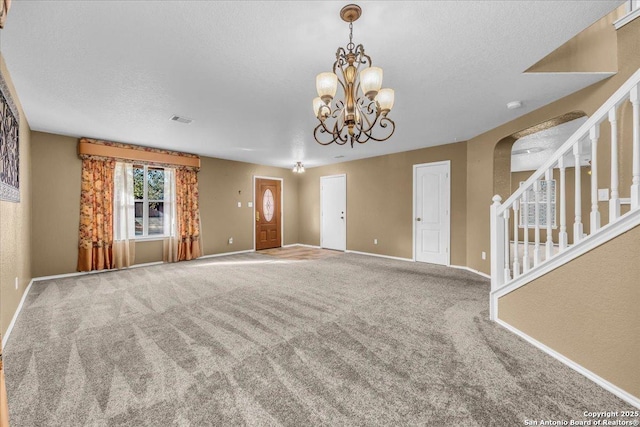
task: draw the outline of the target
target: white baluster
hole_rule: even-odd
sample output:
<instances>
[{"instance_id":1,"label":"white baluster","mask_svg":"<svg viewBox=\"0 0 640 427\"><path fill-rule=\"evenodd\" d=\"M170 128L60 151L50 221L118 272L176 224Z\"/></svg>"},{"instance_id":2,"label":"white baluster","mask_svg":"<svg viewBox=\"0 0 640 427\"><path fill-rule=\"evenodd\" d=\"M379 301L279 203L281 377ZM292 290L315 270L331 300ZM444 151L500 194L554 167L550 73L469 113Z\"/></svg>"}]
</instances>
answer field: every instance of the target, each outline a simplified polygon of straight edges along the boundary
<instances>
[{"instance_id":1,"label":"white baluster","mask_svg":"<svg viewBox=\"0 0 640 427\"><path fill-rule=\"evenodd\" d=\"M609 202L609 223L614 222L620 215L619 183L618 168L618 137L616 111L616 106L609 111L609 119L611 130L611 194Z\"/></svg>"},{"instance_id":2,"label":"white baluster","mask_svg":"<svg viewBox=\"0 0 640 427\"><path fill-rule=\"evenodd\" d=\"M493 292L504 284L504 276L503 272L504 258L504 251L503 247L504 243L504 228L502 216L498 216L497 209L500 207L502 198L498 195L493 196L493 203L490 210L491 243L491 288ZM492 319L495 319L495 308L492 304L491 309L491 315Z\"/></svg>"},{"instance_id":3,"label":"white baluster","mask_svg":"<svg viewBox=\"0 0 640 427\"><path fill-rule=\"evenodd\" d=\"M534 260L533 264L535 268L540 262L540 199L541 193L540 184L540 180L536 180L534 183L534 207L535 213L534 218L534 234L535 238L534 251Z\"/></svg>"},{"instance_id":4,"label":"white baluster","mask_svg":"<svg viewBox=\"0 0 640 427\"><path fill-rule=\"evenodd\" d=\"M583 234L582 214L581 195L581 174L580 151L580 141L577 141L573 148L573 152L575 164L575 203L574 207L575 211L575 220L573 230L574 234L573 238L574 244L582 240Z\"/></svg>"},{"instance_id":5,"label":"white baluster","mask_svg":"<svg viewBox=\"0 0 640 427\"><path fill-rule=\"evenodd\" d=\"M560 178L560 219L559 242L560 251L564 250L568 244L568 240L566 228L566 179L565 174L566 170L565 165L565 156L563 155L558 162Z\"/></svg>"},{"instance_id":6,"label":"white baluster","mask_svg":"<svg viewBox=\"0 0 640 427\"><path fill-rule=\"evenodd\" d=\"M640 207L640 85L636 85L630 92L630 98L633 108L633 150L632 154L633 158L633 163L632 172L633 176L631 190L631 208L634 209Z\"/></svg>"},{"instance_id":7,"label":"white baluster","mask_svg":"<svg viewBox=\"0 0 640 427\"><path fill-rule=\"evenodd\" d=\"M519 242L518 233L518 226L519 218L518 214L519 210L519 202L520 201L516 200L513 205L514 239L514 248L513 271L513 279L517 278L520 274L519 254L518 247L518 240Z\"/></svg>"},{"instance_id":8,"label":"white baluster","mask_svg":"<svg viewBox=\"0 0 640 427\"><path fill-rule=\"evenodd\" d=\"M510 213L509 208L505 209L503 216L504 218L504 271L504 278L505 284L511 280L510 263L510 253L509 230L509 221Z\"/></svg>"},{"instance_id":9,"label":"white baluster","mask_svg":"<svg viewBox=\"0 0 640 427\"><path fill-rule=\"evenodd\" d=\"M597 174L598 170L597 151L598 140L600 131L599 130L599 125L596 125L590 129L591 149L591 202L590 227L590 234L592 234L600 228L600 214L598 208L598 183Z\"/></svg>"},{"instance_id":10,"label":"white baluster","mask_svg":"<svg viewBox=\"0 0 640 427\"><path fill-rule=\"evenodd\" d=\"M552 167L545 172L546 188L546 231L545 259L546 260L551 259L553 249L552 230L552 209L551 198L552 194L551 189L551 184L553 168Z\"/></svg>"},{"instance_id":11,"label":"white baluster","mask_svg":"<svg viewBox=\"0 0 640 427\"><path fill-rule=\"evenodd\" d=\"M523 273L525 273L529 270L530 266L529 257L529 226L528 222L529 210L528 196L529 192L528 190L523 193L523 204L521 207L523 214L523 244L524 248L523 253Z\"/></svg>"}]
</instances>

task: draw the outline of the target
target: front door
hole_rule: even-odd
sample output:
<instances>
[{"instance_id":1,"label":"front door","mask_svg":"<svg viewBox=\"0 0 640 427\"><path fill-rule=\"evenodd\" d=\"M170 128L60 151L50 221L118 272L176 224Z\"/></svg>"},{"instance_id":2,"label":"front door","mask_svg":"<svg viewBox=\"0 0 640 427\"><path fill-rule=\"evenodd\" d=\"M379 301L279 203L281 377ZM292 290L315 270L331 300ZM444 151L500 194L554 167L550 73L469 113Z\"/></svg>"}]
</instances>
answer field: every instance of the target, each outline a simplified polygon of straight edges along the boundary
<instances>
[{"instance_id":1,"label":"front door","mask_svg":"<svg viewBox=\"0 0 640 427\"><path fill-rule=\"evenodd\" d=\"M428 164L416 165L414 169L414 217L415 231L414 240L416 261L448 265L450 260L450 164L448 161Z\"/></svg>"},{"instance_id":2,"label":"front door","mask_svg":"<svg viewBox=\"0 0 640 427\"><path fill-rule=\"evenodd\" d=\"M346 251L346 175L336 175L321 177L321 247L323 248Z\"/></svg>"},{"instance_id":3,"label":"front door","mask_svg":"<svg viewBox=\"0 0 640 427\"><path fill-rule=\"evenodd\" d=\"M281 181L279 180L256 178L255 185L255 198L256 250L281 247Z\"/></svg>"}]
</instances>

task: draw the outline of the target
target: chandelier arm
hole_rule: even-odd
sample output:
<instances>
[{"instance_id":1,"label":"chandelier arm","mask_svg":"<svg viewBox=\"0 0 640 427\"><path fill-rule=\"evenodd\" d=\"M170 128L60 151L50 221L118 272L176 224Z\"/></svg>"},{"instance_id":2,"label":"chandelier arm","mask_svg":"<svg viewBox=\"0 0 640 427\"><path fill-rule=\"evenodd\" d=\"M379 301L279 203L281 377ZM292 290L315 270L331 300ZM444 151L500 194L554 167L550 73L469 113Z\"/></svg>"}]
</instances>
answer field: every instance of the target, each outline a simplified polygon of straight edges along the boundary
<instances>
[{"instance_id":1,"label":"chandelier arm","mask_svg":"<svg viewBox=\"0 0 640 427\"><path fill-rule=\"evenodd\" d=\"M358 62L363 63L361 64L366 64L368 61L369 66L372 66L372 61L370 56L366 54L365 53L364 46L360 43L357 47L355 52L361 57L367 59L367 62L366 62L361 59L360 58Z\"/></svg>"},{"instance_id":2,"label":"chandelier arm","mask_svg":"<svg viewBox=\"0 0 640 427\"><path fill-rule=\"evenodd\" d=\"M335 142L339 145L344 145L344 142L339 142L337 138L336 134L333 133L329 131L324 131L323 127L321 122L314 130L314 138L316 142L322 145L329 145ZM322 142L318 137L318 133L327 133L331 135L332 137L331 141L326 142Z\"/></svg>"},{"instance_id":3,"label":"chandelier arm","mask_svg":"<svg viewBox=\"0 0 640 427\"><path fill-rule=\"evenodd\" d=\"M365 119L363 120L361 119L361 124L356 123L357 128L362 132L369 134L378 121L380 115L376 111L373 123L370 119L370 115L374 113L374 111L367 107L367 114L363 113L362 109L358 108L360 109L361 118ZM367 122L368 127L366 129L364 125L364 120ZM358 103L361 108L362 104Z\"/></svg>"},{"instance_id":4,"label":"chandelier arm","mask_svg":"<svg viewBox=\"0 0 640 427\"><path fill-rule=\"evenodd\" d=\"M382 138L377 138L371 135L369 135L370 138L375 141L381 142L386 140L390 138L393 134L395 130L395 122L387 117L383 116L379 123L381 128L387 128L390 124L391 126L391 132L386 137Z\"/></svg>"},{"instance_id":5,"label":"chandelier arm","mask_svg":"<svg viewBox=\"0 0 640 427\"><path fill-rule=\"evenodd\" d=\"M337 74L336 71L337 68L342 68L343 65L346 64L346 52L343 47L339 47L336 53L336 61L334 62L333 69L334 74Z\"/></svg>"}]
</instances>

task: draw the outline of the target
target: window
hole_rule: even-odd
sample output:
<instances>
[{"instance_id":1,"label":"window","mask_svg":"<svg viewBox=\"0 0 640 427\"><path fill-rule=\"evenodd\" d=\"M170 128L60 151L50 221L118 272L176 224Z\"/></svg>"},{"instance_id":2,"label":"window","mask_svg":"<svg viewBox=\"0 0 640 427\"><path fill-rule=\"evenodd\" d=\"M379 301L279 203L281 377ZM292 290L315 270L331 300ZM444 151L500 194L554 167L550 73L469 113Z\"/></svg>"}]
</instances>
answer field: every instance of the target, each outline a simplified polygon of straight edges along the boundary
<instances>
[{"instance_id":1,"label":"window","mask_svg":"<svg viewBox=\"0 0 640 427\"><path fill-rule=\"evenodd\" d=\"M538 204L539 208L539 228L547 228L547 205L551 203L551 222L552 228L556 228L556 180L538 180L539 198ZM521 199L521 205L519 223L519 228L524 228L525 212L527 216L527 228L535 228L535 213L536 201L534 188L530 188L527 192L526 196L527 204ZM547 185L550 185L551 201L547 201ZM521 187L525 182L520 182Z\"/></svg>"},{"instance_id":2,"label":"window","mask_svg":"<svg viewBox=\"0 0 640 427\"><path fill-rule=\"evenodd\" d=\"M133 165L133 172L134 196L135 216L135 237L144 237L165 236L165 231L164 215L165 209L165 170L162 168L144 165Z\"/></svg>"}]
</instances>

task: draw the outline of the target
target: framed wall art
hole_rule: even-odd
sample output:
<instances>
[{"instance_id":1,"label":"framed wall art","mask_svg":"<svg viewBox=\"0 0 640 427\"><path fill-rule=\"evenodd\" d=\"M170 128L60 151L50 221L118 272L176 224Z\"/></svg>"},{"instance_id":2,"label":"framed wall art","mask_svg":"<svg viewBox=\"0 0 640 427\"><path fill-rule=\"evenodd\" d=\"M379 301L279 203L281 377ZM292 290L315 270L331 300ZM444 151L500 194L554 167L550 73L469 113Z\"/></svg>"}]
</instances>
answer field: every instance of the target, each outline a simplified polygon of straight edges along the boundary
<instances>
[{"instance_id":1,"label":"framed wall art","mask_svg":"<svg viewBox=\"0 0 640 427\"><path fill-rule=\"evenodd\" d=\"M3 76L0 74L0 201L20 202L19 177L19 114Z\"/></svg>"}]
</instances>

